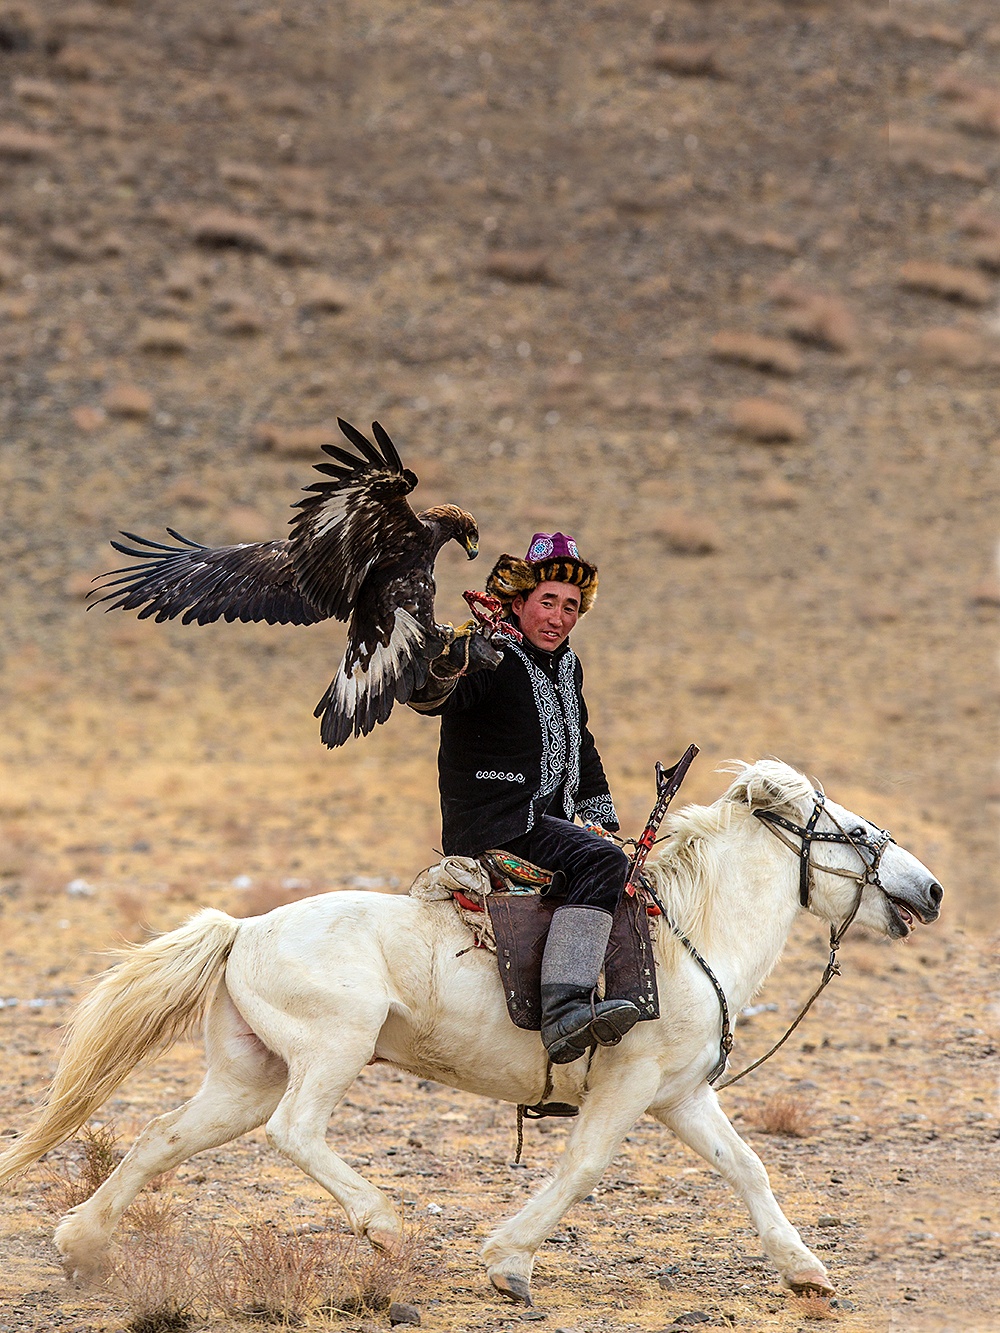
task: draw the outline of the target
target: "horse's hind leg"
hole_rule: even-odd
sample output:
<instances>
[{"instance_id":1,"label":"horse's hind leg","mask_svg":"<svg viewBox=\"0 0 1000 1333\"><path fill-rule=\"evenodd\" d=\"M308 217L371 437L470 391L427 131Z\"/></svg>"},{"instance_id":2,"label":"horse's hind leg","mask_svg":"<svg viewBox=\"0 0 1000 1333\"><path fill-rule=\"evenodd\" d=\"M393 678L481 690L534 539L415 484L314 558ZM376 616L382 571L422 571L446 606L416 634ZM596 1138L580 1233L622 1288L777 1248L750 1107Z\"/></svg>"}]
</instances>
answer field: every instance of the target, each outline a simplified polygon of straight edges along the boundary
<instances>
[{"instance_id":1,"label":"horse's hind leg","mask_svg":"<svg viewBox=\"0 0 1000 1333\"><path fill-rule=\"evenodd\" d=\"M823 1264L803 1243L799 1234L783 1214L771 1189L766 1170L757 1155L739 1136L720 1106L715 1092L705 1084L679 1104L649 1107L649 1111L723 1176L747 1206L765 1251L791 1289L799 1293L811 1292L829 1296L834 1291Z\"/></svg>"},{"instance_id":2,"label":"horse's hind leg","mask_svg":"<svg viewBox=\"0 0 1000 1333\"><path fill-rule=\"evenodd\" d=\"M328 1191L344 1209L349 1225L356 1235L363 1235L377 1247L391 1250L399 1240L400 1221L388 1197L339 1158L326 1143L325 1132L335 1107L373 1055L378 1035L388 1011L388 1000L370 996L365 1004L353 999L348 1022L339 1005L317 1008L308 1026L302 1022L290 1043L288 1088L266 1126L270 1142Z\"/></svg>"},{"instance_id":3,"label":"horse's hind leg","mask_svg":"<svg viewBox=\"0 0 1000 1333\"><path fill-rule=\"evenodd\" d=\"M196 1153L223 1144L264 1123L280 1099L286 1084L287 1066L260 1043L232 1005L223 982L214 998L206 1029L208 1068L200 1091L184 1105L149 1122L117 1168L90 1198L67 1213L56 1230L55 1239L69 1277L83 1281L101 1271L108 1242L118 1221L142 1188L155 1176L178 1165Z\"/></svg>"}]
</instances>

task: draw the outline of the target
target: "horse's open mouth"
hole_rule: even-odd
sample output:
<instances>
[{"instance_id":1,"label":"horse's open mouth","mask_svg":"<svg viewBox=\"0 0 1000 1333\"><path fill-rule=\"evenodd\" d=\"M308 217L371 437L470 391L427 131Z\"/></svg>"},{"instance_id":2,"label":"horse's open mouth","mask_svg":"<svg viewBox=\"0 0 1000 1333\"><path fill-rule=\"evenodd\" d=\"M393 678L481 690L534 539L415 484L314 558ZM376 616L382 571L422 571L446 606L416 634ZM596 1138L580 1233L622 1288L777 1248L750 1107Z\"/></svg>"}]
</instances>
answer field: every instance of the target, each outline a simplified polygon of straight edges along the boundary
<instances>
[{"instance_id":1,"label":"horse's open mouth","mask_svg":"<svg viewBox=\"0 0 1000 1333\"><path fill-rule=\"evenodd\" d=\"M913 928L915 919L922 924L925 924L923 916L915 906L889 894L885 894L893 913L904 928L904 933L909 933Z\"/></svg>"}]
</instances>

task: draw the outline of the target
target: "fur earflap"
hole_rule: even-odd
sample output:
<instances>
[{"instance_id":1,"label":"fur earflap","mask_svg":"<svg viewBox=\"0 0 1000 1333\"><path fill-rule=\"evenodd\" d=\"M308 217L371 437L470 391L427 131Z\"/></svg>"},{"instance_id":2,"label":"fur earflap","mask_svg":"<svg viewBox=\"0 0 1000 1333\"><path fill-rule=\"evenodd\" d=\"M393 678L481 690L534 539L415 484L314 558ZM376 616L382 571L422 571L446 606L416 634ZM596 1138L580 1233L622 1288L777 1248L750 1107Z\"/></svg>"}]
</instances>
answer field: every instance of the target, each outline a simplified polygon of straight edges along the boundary
<instances>
[{"instance_id":1,"label":"fur earflap","mask_svg":"<svg viewBox=\"0 0 1000 1333\"><path fill-rule=\"evenodd\" d=\"M562 556L531 563L509 554L503 554L498 559L487 581L486 590L501 600L508 612L513 599L519 594L527 595L543 582L550 581L563 582L579 587L581 594L581 614L586 613L592 606L596 597L598 584L598 572L596 567L584 561Z\"/></svg>"}]
</instances>

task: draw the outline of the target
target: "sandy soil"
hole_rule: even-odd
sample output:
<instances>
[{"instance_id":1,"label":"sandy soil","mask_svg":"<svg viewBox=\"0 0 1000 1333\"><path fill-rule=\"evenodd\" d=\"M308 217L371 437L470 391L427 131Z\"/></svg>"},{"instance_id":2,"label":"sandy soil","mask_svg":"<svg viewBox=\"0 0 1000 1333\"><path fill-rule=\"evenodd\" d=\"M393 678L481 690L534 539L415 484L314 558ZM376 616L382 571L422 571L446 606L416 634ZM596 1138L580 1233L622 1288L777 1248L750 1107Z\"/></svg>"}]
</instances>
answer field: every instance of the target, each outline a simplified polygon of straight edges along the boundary
<instances>
[{"instance_id":1,"label":"sandy soil","mask_svg":"<svg viewBox=\"0 0 1000 1333\"><path fill-rule=\"evenodd\" d=\"M422 481L418 500L460 502L481 520L484 560L470 569L453 550L439 560L441 617L462 616L461 591L501 549L519 551L534 528L570 530L603 571L599 604L577 632L594 726L627 829L639 828L650 803L652 761L703 746L684 795L702 801L722 791L718 761L773 753L816 775L838 799L885 825L937 872L948 892L942 922L903 947L849 940L843 977L778 1059L725 1098L769 1166L789 1215L827 1260L845 1300L844 1329L998 1329L995 912L998 571L996 567L1000 26L988 0L802 3L336 5L0 4L0 475L4 504L0 821L0 992L4 1125L17 1130L53 1069L60 1021L116 937L170 927L203 902L253 912L293 895L348 886L403 889L437 844L433 724L409 714L335 755L321 750L311 713L341 654L340 628L180 627L82 613L91 577L115 562L106 539L121 527L155 536L168 524L209 543L277 536L337 416L385 423ZM756 1239L714 1175L644 1122L598 1192L545 1248L535 1285L549 1328L658 1331L687 1310L748 1328L801 1328L806 1317L758 1260ZM428 1269L414 1287L427 1327L485 1329L518 1317L491 1297L474 1259L479 1240L545 1174L565 1132L558 1124L529 1129L527 1167L512 1170L512 1112L378 1070L362 1079L333 1129L349 1159L401 1191L427 1234ZM117 1329L122 1317L105 1293L70 1293L56 1270L41 1169L0 1202L0 1329ZM175 1186L195 1225L269 1204L291 1220L329 1216L319 1192L253 1137L180 1171ZM741 1041L748 1057L792 1017L824 955L806 922ZM130 1082L110 1109L128 1133L197 1084L200 1053L185 1046ZM792 1090L809 1106L813 1129L801 1140L764 1135L757 1126L767 1098Z\"/></svg>"}]
</instances>

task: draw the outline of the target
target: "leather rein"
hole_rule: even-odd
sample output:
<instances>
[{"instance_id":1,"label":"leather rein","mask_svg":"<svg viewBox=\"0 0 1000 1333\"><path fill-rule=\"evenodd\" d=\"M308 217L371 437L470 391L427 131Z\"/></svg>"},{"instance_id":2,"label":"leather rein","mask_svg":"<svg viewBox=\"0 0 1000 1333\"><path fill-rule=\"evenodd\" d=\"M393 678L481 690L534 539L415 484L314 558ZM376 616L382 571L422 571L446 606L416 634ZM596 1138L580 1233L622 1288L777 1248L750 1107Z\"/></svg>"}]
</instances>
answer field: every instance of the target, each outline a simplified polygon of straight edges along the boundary
<instances>
[{"instance_id":1,"label":"leather rein","mask_svg":"<svg viewBox=\"0 0 1000 1333\"><path fill-rule=\"evenodd\" d=\"M886 848L896 841L886 829L873 836L864 827L848 832L826 806L825 794L814 790L814 809L805 825L800 825L772 811L754 810L753 815L799 857L800 866L799 893L801 906L809 907L814 873L820 871L853 880L858 885L852 906L839 926L831 925L829 958L820 982L783 1036L762 1056L737 1074L718 1084L714 1081L724 1072L727 1056L733 1042L725 999L721 998L722 1028L719 1061L708 1077L709 1083L721 1089L732 1085L770 1058L786 1041L798 1026L822 991L840 971L837 954L844 936L857 915L865 888L870 885L885 891L880 876L880 863ZM811 859L813 843L849 844L858 854L863 866L861 873L841 868L814 864ZM823 812L832 821L837 832L817 832L817 825ZM696 960L708 974L719 995L721 988L705 962L696 956Z\"/></svg>"}]
</instances>

